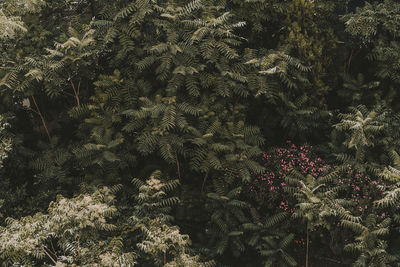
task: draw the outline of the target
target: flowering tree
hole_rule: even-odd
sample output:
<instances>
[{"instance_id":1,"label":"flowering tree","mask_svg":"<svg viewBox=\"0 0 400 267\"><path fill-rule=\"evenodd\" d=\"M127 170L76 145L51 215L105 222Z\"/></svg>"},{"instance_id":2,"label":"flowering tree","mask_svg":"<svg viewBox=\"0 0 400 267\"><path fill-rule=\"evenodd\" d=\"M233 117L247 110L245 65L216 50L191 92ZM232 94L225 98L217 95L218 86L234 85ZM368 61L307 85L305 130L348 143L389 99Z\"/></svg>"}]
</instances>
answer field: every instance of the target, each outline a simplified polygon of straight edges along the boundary
<instances>
[{"instance_id":1,"label":"flowering tree","mask_svg":"<svg viewBox=\"0 0 400 267\"><path fill-rule=\"evenodd\" d=\"M51 203L48 210L48 214L39 213L19 219L8 218L6 227L0 229L0 258L7 264L24 263L28 265L39 265L53 264L57 266L67 266L67 264L103 264L110 262L121 264L134 264L134 252L124 253L122 249L122 243L118 243L117 238L111 238L106 234L116 230L116 226L108 222L117 210L112 204L114 197L108 188L104 187L90 195L86 194L70 199L59 196L57 201Z\"/></svg>"},{"instance_id":2,"label":"flowering tree","mask_svg":"<svg viewBox=\"0 0 400 267\"><path fill-rule=\"evenodd\" d=\"M254 181L248 186L247 190L249 194L256 202L259 210L263 209L276 212L285 211L293 212L295 208L295 203L289 201L290 196L282 190L286 187L285 176L287 176L293 168L297 169L303 176L310 175L315 178L320 177L324 171L330 168L330 166L325 164L323 160L312 152L312 146L307 145L297 146L289 141L287 141L285 147L279 148L275 148L268 152L264 152L258 160L266 169L264 173L256 175Z\"/></svg>"},{"instance_id":3,"label":"flowering tree","mask_svg":"<svg viewBox=\"0 0 400 267\"><path fill-rule=\"evenodd\" d=\"M47 214L39 213L18 219L6 218L6 227L0 227L0 262L8 265L19 264L30 266L133 266L187 266L192 267L203 266L198 257L188 253L190 242L189 235L181 234L179 227L168 222L171 206L177 202L179 198L166 195L178 186L178 181L160 181L160 172L155 172L145 183L137 179L133 180L139 191L137 196L133 214L130 218L121 221L121 217L117 217L119 212L114 205L116 201L113 193L119 186L111 188L103 187L90 194L81 194L73 198L65 198L59 195L56 201L50 203Z\"/></svg>"}]
</instances>

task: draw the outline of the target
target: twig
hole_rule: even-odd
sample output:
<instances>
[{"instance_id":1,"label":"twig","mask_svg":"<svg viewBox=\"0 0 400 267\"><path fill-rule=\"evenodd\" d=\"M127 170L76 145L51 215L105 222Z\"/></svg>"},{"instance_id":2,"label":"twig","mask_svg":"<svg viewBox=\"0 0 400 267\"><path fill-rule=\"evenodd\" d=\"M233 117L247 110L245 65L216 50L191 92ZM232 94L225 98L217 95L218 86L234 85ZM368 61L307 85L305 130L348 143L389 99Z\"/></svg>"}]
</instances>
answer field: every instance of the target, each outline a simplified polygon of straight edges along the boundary
<instances>
[{"instance_id":1,"label":"twig","mask_svg":"<svg viewBox=\"0 0 400 267\"><path fill-rule=\"evenodd\" d=\"M79 81L78 88L77 90L74 84L70 75L69 76L68 80L69 80L73 90L75 99L78 107L79 106L80 106L79 92L80 88L80 83Z\"/></svg>"},{"instance_id":2,"label":"twig","mask_svg":"<svg viewBox=\"0 0 400 267\"><path fill-rule=\"evenodd\" d=\"M52 257L46 250L44 246L42 246L42 249L45 253L50 259L54 264L58 264L57 263Z\"/></svg>"},{"instance_id":3,"label":"twig","mask_svg":"<svg viewBox=\"0 0 400 267\"><path fill-rule=\"evenodd\" d=\"M32 94L32 99L35 105L36 109L36 111L35 111L40 117L45 130L49 140L51 143L51 137L45 120L41 112L34 96Z\"/></svg>"},{"instance_id":4,"label":"twig","mask_svg":"<svg viewBox=\"0 0 400 267\"><path fill-rule=\"evenodd\" d=\"M208 177L208 171L207 171L203 179L202 187L201 192L205 191L204 190L205 185Z\"/></svg>"},{"instance_id":5,"label":"twig","mask_svg":"<svg viewBox=\"0 0 400 267\"><path fill-rule=\"evenodd\" d=\"M354 49L352 49L350 55L350 56L347 63L347 72L349 72L350 68L350 66L354 52Z\"/></svg>"},{"instance_id":6,"label":"twig","mask_svg":"<svg viewBox=\"0 0 400 267\"><path fill-rule=\"evenodd\" d=\"M51 248L52 246L52 251L48 250L51 252L52 252L53 255L57 258L56 252L55 251L54 246L51 240L50 239Z\"/></svg>"},{"instance_id":7,"label":"twig","mask_svg":"<svg viewBox=\"0 0 400 267\"><path fill-rule=\"evenodd\" d=\"M81 80L79 80L77 92L79 96L80 92Z\"/></svg>"},{"instance_id":8,"label":"twig","mask_svg":"<svg viewBox=\"0 0 400 267\"><path fill-rule=\"evenodd\" d=\"M307 223L307 227L306 240L306 258L305 267L309 267L309 223Z\"/></svg>"}]
</instances>

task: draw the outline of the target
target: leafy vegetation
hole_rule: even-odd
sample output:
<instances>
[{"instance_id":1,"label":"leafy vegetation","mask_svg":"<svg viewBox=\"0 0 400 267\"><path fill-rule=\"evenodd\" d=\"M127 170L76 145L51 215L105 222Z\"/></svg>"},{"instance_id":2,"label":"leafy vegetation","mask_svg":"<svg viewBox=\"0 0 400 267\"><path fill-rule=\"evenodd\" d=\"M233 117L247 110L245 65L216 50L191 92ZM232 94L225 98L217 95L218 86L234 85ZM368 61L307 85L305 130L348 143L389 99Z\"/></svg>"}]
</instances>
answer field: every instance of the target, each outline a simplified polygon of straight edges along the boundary
<instances>
[{"instance_id":1,"label":"leafy vegetation","mask_svg":"<svg viewBox=\"0 0 400 267\"><path fill-rule=\"evenodd\" d=\"M134 0L97 1L87 0L3 0L0 5L0 263L4 266L352 266L400 266L400 110L398 88L400 83L399 22L400 5L397 1L315 0Z\"/></svg>"}]
</instances>

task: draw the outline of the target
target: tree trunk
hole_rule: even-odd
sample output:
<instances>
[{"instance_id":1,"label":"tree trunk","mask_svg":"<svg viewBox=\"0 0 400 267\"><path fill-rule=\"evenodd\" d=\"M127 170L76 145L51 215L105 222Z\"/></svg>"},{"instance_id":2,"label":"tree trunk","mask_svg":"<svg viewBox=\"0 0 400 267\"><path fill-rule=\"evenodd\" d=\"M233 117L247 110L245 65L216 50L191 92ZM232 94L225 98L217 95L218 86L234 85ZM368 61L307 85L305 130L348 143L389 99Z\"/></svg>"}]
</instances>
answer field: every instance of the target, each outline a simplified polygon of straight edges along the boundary
<instances>
[{"instance_id":1,"label":"tree trunk","mask_svg":"<svg viewBox=\"0 0 400 267\"><path fill-rule=\"evenodd\" d=\"M307 224L306 237L306 258L305 267L309 267L309 229Z\"/></svg>"}]
</instances>

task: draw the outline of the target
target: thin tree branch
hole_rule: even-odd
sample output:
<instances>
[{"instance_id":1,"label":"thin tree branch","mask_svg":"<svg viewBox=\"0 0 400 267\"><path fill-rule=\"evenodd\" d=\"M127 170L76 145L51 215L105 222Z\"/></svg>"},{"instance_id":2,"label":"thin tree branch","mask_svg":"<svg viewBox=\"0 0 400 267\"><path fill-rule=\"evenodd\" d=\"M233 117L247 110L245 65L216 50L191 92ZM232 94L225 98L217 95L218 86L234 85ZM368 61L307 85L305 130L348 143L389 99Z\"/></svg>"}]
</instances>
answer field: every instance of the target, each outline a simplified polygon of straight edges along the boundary
<instances>
[{"instance_id":1,"label":"thin tree branch","mask_svg":"<svg viewBox=\"0 0 400 267\"><path fill-rule=\"evenodd\" d=\"M352 49L351 52L350 56L347 63L347 74L349 72L352 59L354 53L354 49Z\"/></svg>"},{"instance_id":2,"label":"thin tree branch","mask_svg":"<svg viewBox=\"0 0 400 267\"><path fill-rule=\"evenodd\" d=\"M307 227L306 240L306 258L305 267L309 267L309 223L307 223Z\"/></svg>"},{"instance_id":3,"label":"thin tree branch","mask_svg":"<svg viewBox=\"0 0 400 267\"><path fill-rule=\"evenodd\" d=\"M41 120L42 123L49 140L51 143L51 137L45 120L41 112L34 96L32 94L32 99L34 103L37 110L36 109L36 113L40 116Z\"/></svg>"},{"instance_id":4,"label":"thin tree branch","mask_svg":"<svg viewBox=\"0 0 400 267\"><path fill-rule=\"evenodd\" d=\"M53 255L57 258L56 252L55 251L54 246L51 240L50 239L51 248L52 246L52 251L51 251Z\"/></svg>"},{"instance_id":5,"label":"thin tree branch","mask_svg":"<svg viewBox=\"0 0 400 267\"><path fill-rule=\"evenodd\" d=\"M45 246L42 246L42 249L45 253L50 259L54 264L58 264L57 263L50 254L46 251Z\"/></svg>"},{"instance_id":6,"label":"thin tree branch","mask_svg":"<svg viewBox=\"0 0 400 267\"><path fill-rule=\"evenodd\" d=\"M78 91L75 86L75 85L72 80L71 76L69 75L68 81L69 80L74 93L75 101L76 99L77 106L80 106L79 92L80 86L80 81L78 85Z\"/></svg>"},{"instance_id":7,"label":"thin tree branch","mask_svg":"<svg viewBox=\"0 0 400 267\"><path fill-rule=\"evenodd\" d=\"M81 80L80 78L78 85L77 91L78 95L80 94Z\"/></svg>"},{"instance_id":8,"label":"thin tree branch","mask_svg":"<svg viewBox=\"0 0 400 267\"><path fill-rule=\"evenodd\" d=\"M201 192L204 192L204 188L208 177L208 171L207 171L203 179L202 187Z\"/></svg>"}]
</instances>

